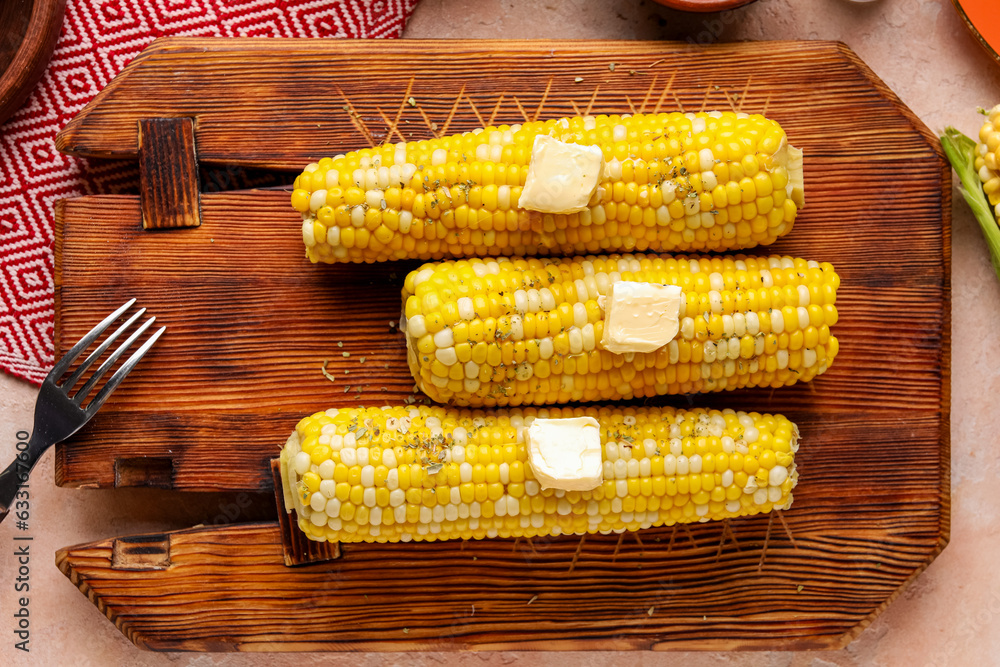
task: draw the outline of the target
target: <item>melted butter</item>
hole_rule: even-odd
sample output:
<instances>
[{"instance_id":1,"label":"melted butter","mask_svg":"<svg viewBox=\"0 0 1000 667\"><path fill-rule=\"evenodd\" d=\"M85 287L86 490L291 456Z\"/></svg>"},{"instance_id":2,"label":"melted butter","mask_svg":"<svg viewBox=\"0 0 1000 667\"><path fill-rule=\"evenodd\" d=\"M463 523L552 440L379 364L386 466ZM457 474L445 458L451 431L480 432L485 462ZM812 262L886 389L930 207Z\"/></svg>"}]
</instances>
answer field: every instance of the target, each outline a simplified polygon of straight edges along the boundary
<instances>
[{"instance_id":1,"label":"melted butter","mask_svg":"<svg viewBox=\"0 0 1000 667\"><path fill-rule=\"evenodd\" d=\"M534 141L526 179L517 205L523 209L555 214L579 212L585 210L598 185L603 168L603 154L600 147L566 143L547 135L537 135Z\"/></svg>"},{"instance_id":2,"label":"melted butter","mask_svg":"<svg viewBox=\"0 0 1000 667\"><path fill-rule=\"evenodd\" d=\"M609 286L607 296L599 298L599 305L605 310L604 331L601 343L604 348L615 354L652 352L672 341L679 331L679 316L682 294L680 286L621 281Z\"/></svg>"},{"instance_id":3,"label":"melted butter","mask_svg":"<svg viewBox=\"0 0 1000 667\"><path fill-rule=\"evenodd\" d=\"M551 488L567 490L587 491L595 488L603 482L603 462L599 423L592 417L577 417L553 419L536 418L525 432L529 461L535 477L543 489Z\"/></svg>"}]
</instances>

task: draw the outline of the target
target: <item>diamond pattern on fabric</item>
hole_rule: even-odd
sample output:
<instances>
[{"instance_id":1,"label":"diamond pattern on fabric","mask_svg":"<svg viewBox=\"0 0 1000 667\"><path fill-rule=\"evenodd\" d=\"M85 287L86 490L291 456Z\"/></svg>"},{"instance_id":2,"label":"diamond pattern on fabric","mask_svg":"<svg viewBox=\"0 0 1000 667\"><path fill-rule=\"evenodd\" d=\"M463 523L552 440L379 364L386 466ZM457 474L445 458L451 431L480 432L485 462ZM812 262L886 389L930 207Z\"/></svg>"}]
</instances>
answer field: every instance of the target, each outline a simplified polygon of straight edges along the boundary
<instances>
[{"instance_id":1,"label":"diamond pattern on fabric","mask_svg":"<svg viewBox=\"0 0 1000 667\"><path fill-rule=\"evenodd\" d=\"M43 77L21 109L0 128L0 369L38 385L54 362L53 221L55 204L59 199L87 194L110 194L137 190L138 169L135 163L124 161L94 161L61 155L54 146L55 134L156 37L175 35L237 37L398 38L418 0L67 0L65 19L53 56Z\"/></svg>"}]
</instances>

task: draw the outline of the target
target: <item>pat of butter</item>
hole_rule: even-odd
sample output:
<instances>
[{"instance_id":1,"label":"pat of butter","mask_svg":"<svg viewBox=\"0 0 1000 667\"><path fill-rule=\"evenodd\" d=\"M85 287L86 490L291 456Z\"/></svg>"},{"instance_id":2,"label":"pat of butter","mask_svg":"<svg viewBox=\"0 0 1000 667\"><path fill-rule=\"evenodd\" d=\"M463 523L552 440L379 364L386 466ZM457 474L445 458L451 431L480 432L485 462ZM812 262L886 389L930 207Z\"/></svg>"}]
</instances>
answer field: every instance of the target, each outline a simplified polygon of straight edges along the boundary
<instances>
[{"instance_id":1,"label":"pat of butter","mask_svg":"<svg viewBox=\"0 0 1000 667\"><path fill-rule=\"evenodd\" d=\"M669 343L679 332L679 314L682 296L681 287L674 285L621 281L609 285L606 297L599 298L599 304L605 312L602 342L604 348L615 354L652 352Z\"/></svg>"},{"instance_id":2,"label":"pat of butter","mask_svg":"<svg viewBox=\"0 0 1000 667\"><path fill-rule=\"evenodd\" d=\"M600 147L566 143L547 135L537 135L534 141L526 179L518 203L519 208L547 213L573 213L585 210L598 185L603 168L603 154Z\"/></svg>"},{"instance_id":3,"label":"pat of butter","mask_svg":"<svg viewBox=\"0 0 1000 667\"><path fill-rule=\"evenodd\" d=\"M543 489L550 488L583 491L593 490L603 482L603 462L599 423L592 417L577 417L553 419L536 418L531 424L524 435L528 449L529 463L536 479Z\"/></svg>"},{"instance_id":4,"label":"pat of butter","mask_svg":"<svg viewBox=\"0 0 1000 667\"><path fill-rule=\"evenodd\" d=\"M804 208L804 184L803 151L793 146L787 142L787 137L783 136L779 145L773 156L775 164L786 167L788 175L788 182L785 189L787 197L793 201L799 209Z\"/></svg>"}]
</instances>

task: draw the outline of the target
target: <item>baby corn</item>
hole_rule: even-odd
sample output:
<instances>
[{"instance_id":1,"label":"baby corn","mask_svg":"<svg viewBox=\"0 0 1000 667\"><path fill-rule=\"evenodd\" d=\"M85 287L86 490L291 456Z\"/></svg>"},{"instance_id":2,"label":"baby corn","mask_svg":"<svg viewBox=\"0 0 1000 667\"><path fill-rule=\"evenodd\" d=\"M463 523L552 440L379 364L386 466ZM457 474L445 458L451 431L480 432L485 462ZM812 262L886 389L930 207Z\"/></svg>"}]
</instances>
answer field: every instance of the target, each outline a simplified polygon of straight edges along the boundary
<instances>
[{"instance_id":1,"label":"baby corn","mask_svg":"<svg viewBox=\"0 0 1000 667\"><path fill-rule=\"evenodd\" d=\"M622 532L657 526L744 516L789 507L798 477L793 458L798 446L798 427L780 415L697 409L589 407L484 412L425 406L344 409L319 412L300 421L281 452L281 469L287 511L296 510L299 528L313 541L384 542ZM591 491L544 490L535 478L525 444L525 434L535 418L554 419L590 416L599 421L604 479Z\"/></svg>"},{"instance_id":2,"label":"baby corn","mask_svg":"<svg viewBox=\"0 0 1000 667\"><path fill-rule=\"evenodd\" d=\"M789 231L803 202L802 153L789 145L783 128L760 115L712 112L586 116L483 128L461 134L359 150L308 165L295 182L290 202L303 215L302 232L307 257L314 262L362 262L502 254L515 255L646 251L730 250L770 244ZM542 213L519 208L519 199L529 171L534 138L546 134L565 143L598 146L603 154L603 172L585 210L574 213Z\"/></svg>"},{"instance_id":3,"label":"baby corn","mask_svg":"<svg viewBox=\"0 0 1000 667\"><path fill-rule=\"evenodd\" d=\"M458 405L499 406L627 399L665 394L717 391L745 387L777 387L810 380L828 369L838 352L838 340L830 333L839 316L835 304L839 278L830 264L789 257L697 257L645 255L614 255L567 258L509 258L454 260L427 264L406 276L403 292L403 322L411 371L420 388L435 401ZM653 352L614 354L601 345L606 321L600 300L618 280L681 286L679 331L673 340Z\"/></svg>"},{"instance_id":4,"label":"baby corn","mask_svg":"<svg viewBox=\"0 0 1000 667\"><path fill-rule=\"evenodd\" d=\"M980 130L978 143L953 127L946 127L940 138L942 148L959 178L961 185L960 192L976 218L988 246L994 271L1000 280L1000 175L998 157L1000 146L1000 104L988 112L982 111L989 117Z\"/></svg>"},{"instance_id":5,"label":"baby corn","mask_svg":"<svg viewBox=\"0 0 1000 667\"><path fill-rule=\"evenodd\" d=\"M981 128L979 134L979 142L976 146L975 153L975 168L983 185L983 189L990 204L993 208L994 217L1000 224L1000 104L988 112L988 118Z\"/></svg>"}]
</instances>

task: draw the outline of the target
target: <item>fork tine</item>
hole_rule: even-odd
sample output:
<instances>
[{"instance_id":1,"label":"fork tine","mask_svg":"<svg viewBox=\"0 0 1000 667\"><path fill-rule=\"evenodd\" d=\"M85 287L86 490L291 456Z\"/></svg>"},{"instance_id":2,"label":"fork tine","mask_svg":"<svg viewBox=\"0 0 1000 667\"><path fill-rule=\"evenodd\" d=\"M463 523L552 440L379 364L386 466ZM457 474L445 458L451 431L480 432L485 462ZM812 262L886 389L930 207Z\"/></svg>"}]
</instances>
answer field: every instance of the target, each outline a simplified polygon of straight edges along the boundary
<instances>
[{"instance_id":1,"label":"fork tine","mask_svg":"<svg viewBox=\"0 0 1000 667\"><path fill-rule=\"evenodd\" d=\"M146 312L146 308L141 308L114 332L106 338L102 344L93 351L81 364L77 369L61 386L64 392L68 393L79 379L85 372L123 332L129 328Z\"/></svg>"},{"instance_id":2,"label":"fork tine","mask_svg":"<svg viewBox=\"0 0 1000 667\"><path fill-rule=\"evenodd\" d=\"M81 388L72 398L73 402L81 406L83 400L94 386L122 355L135 341L139 337L150 327L155 320L155 317L151 317L141 325L106 359Z\"/></svg>"},{"instance_id":3,"label":"fork tine","mask_svg":"<svg viewBox=\"0 0 1000 667\"><path fill-rule=\"evenodd\" d=\"M70 349L63 358L58 361L48 375L46 380L56 382L83 351L89 347L107 328L113 322L132 306L136 302L136 298L132 298L103 320Z\"/></svg>"},{"instance_id":4,"label":"fork tine","mask_svg":"<svg viewBox=\"0 0 1000 667\"><path fill-rule=\"evenodd\" d=\"M164 332L166 327L162 326L138 349L134 352L128 360L117 370L89 404L86 408L86 412L90 415L97 411L108 397Z\"/></svg>"}]
</instances>

